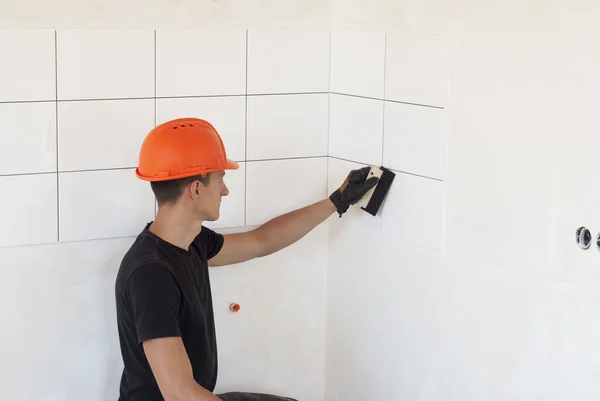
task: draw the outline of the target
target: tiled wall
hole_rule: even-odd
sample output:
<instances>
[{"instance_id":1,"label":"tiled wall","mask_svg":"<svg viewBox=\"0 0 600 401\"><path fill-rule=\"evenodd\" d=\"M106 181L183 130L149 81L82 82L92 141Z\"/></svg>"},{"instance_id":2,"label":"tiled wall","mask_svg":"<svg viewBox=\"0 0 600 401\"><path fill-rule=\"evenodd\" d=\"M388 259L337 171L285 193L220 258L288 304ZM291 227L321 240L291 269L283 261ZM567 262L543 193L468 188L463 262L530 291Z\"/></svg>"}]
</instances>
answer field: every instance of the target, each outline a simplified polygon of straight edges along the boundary
<instances>
[{"instance_id":1,"label":"tiled wall","mask_svg":"<svg viewBox=\"0 0 600 401\"><path fill-rule=\"evenodd\" d=\"M326 197L330 35L329 31L297 31L193 30L187 31L121 30L21 30L0 32L0 290L1 339L11 346L0 353L10 371L0 377L5 398L20 401L40 399L104 401L117 398L121 364L114 310L114 278L123 255L136 234L155 216L155 201L148 183L138 180L134 172L141 143L153 126L174 117L191 116L209 119L221 133L229 156L240 163L241 169L227 172L226 181L231 193L222 202L221 219L205 224L222 231L237 230ZM299 399L323 400L325 376L325 329L327 230L323 225L298 242L277 254L238 265L211 269L220 367L217 391L244 390L282 394ZM228 311L231 301L242 305L239 314ZM42 378L32 385L26 381L31 375Z\"/></svg>"},{"instance_id":2,"label":"tiled wall","mask_svg":"<svg viewBox=\"0 0 600 401\"><path fill-rule=\"evenodd\" d=\"M194 31L28 30L0 32L0 59L12 61L0 65L0 185L4 193L0 219L13 229L0 231L0 247L131 236L155 215L155 204L149 185L134 176L139 148L146 134L157 124L180 116L195 116L211 120L222 135L229 155L242 166L226 175L231 194L223 201L222 219L206 226L220 228L260 224L275 215L323 198L342 181L352 163L382 165L399 173L377 222L367 224L397 238L437 249L442 247L446 136L447 48L443 37L435 35L412 35L371 31L254 31L236 30Z\"/></svg>"},{"instance_id":3,"label":"tiled wall","mask_svg":"<svg viewBox=\"0 0 600 401\"><path fill-rule=\"evenodd\" d=\"M79 399L93 387L101 388L94 401L116 391L120 368L111 295L116 268L131 239L155 215L155 203L149 184L134 177L141 140L155 125L172 118L194 116L209 119L221 133L230 157L240 162L240 170L226 173L230 195L223 200L221 219L205 225L224 230L256 225L282 213L324 198L341 183L350 169L367 164L382 164L398 174L379 216L374 218L354 207L342 220L334 214L330 221L337 230L317 229L299 243L278 254L240 266L212 270L221 366L219 389L273 391L301 399L322 400L325 377L325 339L326 271L341 260L328 255L328 244L339 246L335 236L347 225L435 249L442 247L445 167L445 49L442 37L365 31L223 30L208 31L100 30L25 30L0 32L0 219L0 249L5 265L0 271L6 300L1 311L7 316L8 334L17 345L6 359L21 364L17 376L23 378L30 364L45 372L45 365L36 364L35 354L46 353L66 367L46 376L45 382L23 393L10 377L4 383L13 399L29 399L43 392L64 399ZM22 334L56 321L61 323L49 335L53 350L34 338L28 355L18 352ZM95 374L81 372L82 355L86 355ZM240 301L243 313L229 314L227 304ZM79 384L75 390L61 379L68 376ZM101 334L91 334L97 325L104 327ZM45 290L44 297L33 295L37 288Z\"/></svg>"},{"instance_id":4,"label":"tiled wall","mask_svg":"<svg viewBox=\"0 0 600 401\"><path fill-rule=\"evenodd\" d=\"M0 85L0 186L2 193L0 219L9 230L0 230L0 247L133 236L155 215L155 203L149 184L136 178L134 173L141 141L154 126L170 119L186 116L200 117L211 121L222 135L229 156L240 163L241 168L226 175L231 194L224 200L221 220L205 224L213 229L258 224L277 214L326 197L327 184L330 32L326 31L260 31L230 30L199 31L109 30L24 30L20 31L0 31L0 60Z\"/></svg>"},{"instance_id":5,"label":"tiled wall","mask_svg":"<svg viewBox=\"0 0 600 401\"><path fill-rule=\"evenodd\" d=\"M410 243L438 250L443 248L446 147L447 139L446 112L448 77L447 45L443 36L371 31L346 31L332 31L331 42L331 84L329 150L329 190L334 189L350 168L366 164L382 165L396 172L396 178L378 216L374 219L358 209L351 212L363 228Z\"/></svg>"},{"instance_id":6,"label":"tiled wall","mask_svg":"<svg viewBox=\"0 0 600 401\"><path fill-rule=\"evenodd\" d=\"M328 227L326 364L327 372L325 401L349 401L369 399L442 399L453 392L453 387L440 397L429 397L429 390L436 382L434 370L439 359L437 335L443 339L455 324L439 327L437 320L443 308L431 299L439 299L444 306L452 296L444 292L446 279L438 262L448 254L439 251L444 249L444 225L446 181L446 148L448 133L446 121L449 62L444 36L374 31L347 31L332 31L329 161L329 189L334 190L349 169L366 164L382 165L393 170L396 176L390 191L376 218L354 207L341 219L333 216Z\"/></svg>"}]
</instances>

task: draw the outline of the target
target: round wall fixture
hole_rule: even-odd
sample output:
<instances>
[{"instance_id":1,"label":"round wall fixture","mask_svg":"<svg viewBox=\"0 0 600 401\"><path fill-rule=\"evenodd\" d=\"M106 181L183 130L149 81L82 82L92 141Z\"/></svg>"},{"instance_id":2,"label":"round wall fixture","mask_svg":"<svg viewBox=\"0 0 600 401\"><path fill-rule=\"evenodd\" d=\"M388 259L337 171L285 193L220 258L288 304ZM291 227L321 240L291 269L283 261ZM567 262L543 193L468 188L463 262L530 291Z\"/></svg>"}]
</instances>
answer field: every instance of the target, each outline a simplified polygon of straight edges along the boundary
<instances>
[{"instance_id":1,"label":"round wall fixture","mask_svg":"<svg viewBox=\"0 0 600 401\"><path fill-rule=\"evenodd\" d=\"M596 246L599 252L600 250L600 233L598 233L598 235L596 237Z\"/></svg>"},{"instance_id":2,"label":"round wall fixture","mask_svg":"<svg viewBox=\"0 0 600 401\"><path fill-rule=\"evenodd\" d=\"M586 250L590 248L592 240L592 237L590 232L587 228L582 226L577 229L576 234L576 241L578 245L581 249Z\"/></svg>"}]
</instances>

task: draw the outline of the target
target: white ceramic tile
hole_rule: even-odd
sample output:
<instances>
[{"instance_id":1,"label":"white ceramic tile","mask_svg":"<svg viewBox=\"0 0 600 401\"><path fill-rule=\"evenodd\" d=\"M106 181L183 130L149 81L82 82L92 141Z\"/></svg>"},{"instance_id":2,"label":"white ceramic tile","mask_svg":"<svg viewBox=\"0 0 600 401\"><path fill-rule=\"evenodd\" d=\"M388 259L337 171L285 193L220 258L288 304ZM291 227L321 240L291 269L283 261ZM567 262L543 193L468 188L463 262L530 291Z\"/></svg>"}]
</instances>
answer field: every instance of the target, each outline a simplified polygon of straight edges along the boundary
<instances>
[{"instance_id":1,"label":"white ceramic tile","mask_svg":"<svg viewBox=\"0 0 600 401\"><path fill-rule=\"evenodd\" d=\"M153 220L155 215L154 204L155 199L149 183L137 178L133 169L59 173L60 241L70 241L129 236L135 236L142 230L145 224Z\"/></svg>"},{"instance_id":2,"label":"white ceramic tile","mask_svg":"<svg viewBox=\"0 0 600 401\"><path fill-rule=\"evenodd\" d=\"M330 94L330 101L329 155L361 163L380 165L382 158L383 116L383 101L342 95Z\"/></svg>"},{"instance_id":3,"label":"white ceramic tile","mask_svg":"<svg viewBox=\"0 0 600 401\"><path fill-rule=\"evenodd\" d=\"M136 99L134 100L114 100L63 102L59 103L59 170L64 171L134 167L137 166L140 148L145 137L154 127L154 99Z\"/></svg>"},{"instance_id":4,"label":"white ceramic tile","mask_svg":"<svg viewBox=\"0 0 600 401\"><path fill-rule=\"evenodd\" d=\"M388 194L381 207L382 221L382 233L403 241L432 249L442 249L443 245L444 220L444 182L396 172L395 178Z\"/></svg>"},{"instance_id":5,"label":"white ceramic tile","mask_svg":"<svg viewBox=\"0 0 600 401\"><path fill-rule=\"evenodd\" d=\"M240 168L237 170L227 170L224 181L229 190L229 194L222 198L220 212L220 216L218 220L213 222L208 221L204 222L205 226L213 229L222 228L240 227L245 225L245 180L246 174L245 167L245 163L240 163Z\"/></svg>"},{"instance_id":6,"label":"white ceramic tile","mask_svg":"<svg viewBox=\"0 0 600 401\"><path fill-rule=\"evenodd\" d=\"M191 117L204 119L210 122L219 133L225 146L228 157L237 161L245 160L245 123L246 103L245 96L228 96L223 97L184 98L170 99L157 99L156 112L158 124L174 119L185 117Z\"/></svg>"},{"instance_id":7,"label":"white ceramic tile","mask_svg":"<svg viewBox=\"0 0 600 401\"><path fill-rule=\"evenodd\" d=\"M385 32L359 30L331 31L331 92L342 93L383 99L384 94L385 40Z\"/></svg>"},{"instance_id":8,"label":"white ceramic tile","mask_svg":"<svg viewBox=\"0 0 600 401\"><path fill-rule=\"evenodd\" d=\"M0 79L0 101L39 101L56 99L55 47L55 32L51 30L0 30Z\"/></svg>"},{"instance_id":9,"label":"white ceramic tile","mask_svg":"<svg viewBox=\"0 0 600 401\"><path fill-rule=\"evenodd\" d=\"M0 187L2 195L2 207L0 207L0 219L3 228L0 232L0 247L34 244L49 243L57 241L57 181L56 174L36 174L32 175L24 175L0 177Z\"/></svg>"},{"instance_id":10,"label":"white ceramic tile","mask_svg":"<svg viewBox=\"0 0 600 401\"><path fill-rule=\"evenodd\" d=\"M58 100L100 99L154 97L154 30L59 30L57 34L58 96Z\"/></svg>"},{"instance_id":11,"label":"white ceramic tile","mask_svg":"<svg viewBox=\"0 0 600 401\"><path fill-rule=\"evenodd\" d=\"M443 107L446 103L448 80L448 62L447 45L445 37L439 35L394 33L388 33L386 43L386 61L385 94L386 99L426 105Z\"/></svg>"},{"instance_id":12,"label":"white ceramic tile","mask_svg":"<svg viewBox=\"0 0 600 401\"><path fill-rule=\"evenodd\" d=\"M51 102L34 103L0 103L0 175L7 174L36 173L56 171L56 102Z\"/></svg>"},{"instance_id":13,"label":"white ceramic tile","mask_svg":"<svg viewBox=\"0 0 600 401\"><path fill-rule=\"evenodd\" d=\"M334 213L329 219L333 232L338 232L335 230L345 230L354 227L373 232L379 232L381 227L381 212L377 216L373 216L363 210L357 205L353 205L340 218L338 213ZM359 169L367 165L331 158L328 159L328 185L327 194L329 195L339 188L353 169Z\"/></svg>"},{"instance_id":14,"label":"white ceramic tile","mask_svg":"<svg viewBox=\"0 0 600 401\"><path fill-rule=\"evenodd\" d=\"M327 158L315 158L284 160L250 162L246 164L247 171L246 192L247 190L246 219L247 225L255 225L263 223L276 216L308 205L326 198L327 194Z\"/></svg>"},{"instance_id":15,"label":"white ceramic tile","mask_svg":"<svg viewBox=\"0 0 600 401\"><path fill-rule=\"evenodd\" d=\"M319 156L327 156L328 138L328 94L304 94L302 95L283 95L249 96L248 100L247 122L248 160L296 157Z\"/></svg>"},{"instance_id":16,"label":"white ceramic tile","mask_svg":"<svg viewBox=\"0 0 600 401\"><path fill-rule=\"evenodd\" d=\"M231 94L244 95L246 90L246 30L158 30L156 34L156 84L157 96L192 96Z\"/></svg>"},{"instance_id":17,"label":"white ceramic tile","mask_svg":"<svg viewBox=\"0 0 600 401\"><path fill-rule=\"evenodd\" d=\"M249 30L248 35L248 85L247 89L249 94L320 92L329 92L329 60L330 38L328 31L293 30Z\"/></svg>"},{"instance_id":18,"label":"white ceramic tile","mask_svg":"<svg viewBox=\"0 0 600 401\"><path fill-rule=\"evenodd\" d=\"M445 110L436 108L411 105L390 102L386 102L384 114L384 151L383 162L384 166L401 171L440 179L444 179L445 175L446 144L445 123Z\"/></svg>"}]
</instances>

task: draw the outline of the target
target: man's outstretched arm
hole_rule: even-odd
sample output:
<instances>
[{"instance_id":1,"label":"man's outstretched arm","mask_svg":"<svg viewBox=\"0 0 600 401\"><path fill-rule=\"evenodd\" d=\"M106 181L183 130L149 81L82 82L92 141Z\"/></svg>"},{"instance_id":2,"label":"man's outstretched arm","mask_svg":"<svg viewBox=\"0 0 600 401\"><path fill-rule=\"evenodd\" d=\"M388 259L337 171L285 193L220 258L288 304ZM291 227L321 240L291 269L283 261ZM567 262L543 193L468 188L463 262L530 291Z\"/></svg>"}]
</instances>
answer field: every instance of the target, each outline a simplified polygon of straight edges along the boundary
<instances>
[{"instance_id":1,"label":"man's outstretched arm","mask_svg":"<svg viewBox=\"0 0 600 401\"><path fill-rule=\"evenodd\" d=\"M215 266L228 265L243 262L254 258L266 256L289 246L303 237L325 220L336 210L329 198L321 201L276 217L252 231L225 235L222 249L216 256L209 260L209 266Z\"/></svg>"},{"instance_id":2,"label":"man's outstretched arm","mask_svg":"<svg viewBox=\"0 0 600 401\"><path fill-rule=\"evenodd\" d=\"M272 254L294 243L303 237L337 211L341 215L347 211L348 207L356 203L377 183L378 179L374 178L367 179L369 167L356 170L352 170L343 184L326 199L305 207L289 212L274 218L252 231L226 235L221 251L208 262L210 266L229 265Z\"/></svg>"}]
</instances>

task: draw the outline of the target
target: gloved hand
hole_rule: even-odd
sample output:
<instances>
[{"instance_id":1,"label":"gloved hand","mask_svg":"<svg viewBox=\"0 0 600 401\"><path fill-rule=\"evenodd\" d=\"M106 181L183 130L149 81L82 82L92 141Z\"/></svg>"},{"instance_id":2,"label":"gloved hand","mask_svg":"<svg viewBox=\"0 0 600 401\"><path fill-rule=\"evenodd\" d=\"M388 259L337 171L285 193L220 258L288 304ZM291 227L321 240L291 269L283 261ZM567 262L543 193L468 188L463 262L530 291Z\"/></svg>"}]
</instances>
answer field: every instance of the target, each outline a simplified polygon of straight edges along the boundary
<instances>
[{"instance_id":1,"label":"gloved hand","mask_svg":"<svg viewBox=\"0 0 600 401\"><path fill-rule=\"evenodd\" d=\"M379 179L378 177L373 177L366 179L370 170L369 166L359 169L351 171L341 186L331 194L329 198L335 206L340 216L348 210L349 206L356 204L370 189L376 185Z\"/></svg>"}]
</instances>

